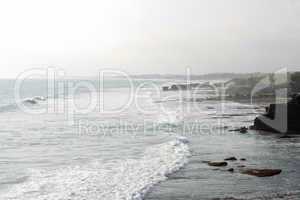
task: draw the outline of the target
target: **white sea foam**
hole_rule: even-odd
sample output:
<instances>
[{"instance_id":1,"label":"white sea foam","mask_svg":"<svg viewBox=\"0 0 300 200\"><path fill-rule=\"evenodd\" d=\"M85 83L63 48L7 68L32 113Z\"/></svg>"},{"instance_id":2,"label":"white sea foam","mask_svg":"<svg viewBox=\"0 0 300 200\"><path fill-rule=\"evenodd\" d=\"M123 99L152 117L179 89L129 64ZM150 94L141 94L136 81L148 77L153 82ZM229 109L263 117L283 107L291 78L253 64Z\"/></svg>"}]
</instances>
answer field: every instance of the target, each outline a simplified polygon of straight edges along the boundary
<instances>
[{"instance_id":1,"label":"white sea foam","mask_svg":"<svg viewBox=\"0 0 300 200\"><path fill-rule=\"evenodd\" d=\"M47 98L42 96L36 96L32 98L27 98L22 100L20 103L21 104L25 104L26 106L35 105L39 104L40 101L46 101ZM3 112L14 111L18 109L18 105L15 103L10 103L12 104L5 105L1 105L0 108L0 113Z\"/></svg>"},{"instance_id":2,"label":"white sea foam","mask_svg":"<svg viewBox=\"0 0 300 200\"><path fill-rule=\"evenodd\" d=\"M182 123L183 118L179 112L174 112L174 111L172 112L168 111L163 114L159 115L158 119L158 123L163 124L171 124L176 125L180 123L181 121Z\"/></svg>"},{"instance_id":3,"label":"white sea foam","mask_svg":"<svg viewBox=\"0 0 300 200\"><path fill-rule=\"evenodd\" d=\"M10 200L116 200L120 199L125 200L141 200L149 189L155 184L166 179L168 174L172 173L180 169L187 161L189 154L188 142L186 138L181 137L175 140L148 148L140 159L133 160L113 161L103 163L99 161L86 165L50 171L40 171L32 176L29 180L14 187L6 194L0 198Z\"/></svg>"}]
</instances>

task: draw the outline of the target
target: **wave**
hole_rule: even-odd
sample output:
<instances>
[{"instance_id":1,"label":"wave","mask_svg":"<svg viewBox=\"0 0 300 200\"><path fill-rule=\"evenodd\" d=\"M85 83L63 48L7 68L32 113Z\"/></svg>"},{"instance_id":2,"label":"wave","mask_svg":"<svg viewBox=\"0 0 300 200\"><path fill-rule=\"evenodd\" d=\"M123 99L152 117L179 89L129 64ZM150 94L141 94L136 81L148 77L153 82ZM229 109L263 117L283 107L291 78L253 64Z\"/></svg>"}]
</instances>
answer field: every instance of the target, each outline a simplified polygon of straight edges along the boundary
<instances>
[{"instance_id":1,"label":"wave","mask_svg":"<svg viewBox=\"0 0 300 200\"><path fill-rule=\"evenodd\" d=\"M27 98L21 101L21 104L23 104L27 106L34 105L40 104L39 103L39 102L48 100L47 99L46 97L40 96L34 96L36 97L28 98ZM18 109L18 104L16 103L11 103L11 104L0 106L0 112L5 112L14 111Z\"/></svg>"},{"instance_id":2,"label":"wave","mask_svg":"<svg viewBox=\"0 0 300 200\"><path fill-rule=\"evenodd\" d=\"M38 104L38 102L42 101L46 101L47 98L46 98L42 96L34 96L36 97L26 99L21 102L23 103L34 104Z\"/></svg>"},{"instance_id":3,"label":"wave","mask_svg":"<svg viewBox=\"0 0 300 200\"><path fill-rule=\"evenodd\" d=\"M42 200L46 199L51 200L93 200L97 199L106 200L141 200L151 187L160 182L166 180L168 175L178 170L184 166L187 161L190 154L188 144L188 139L181 137L175 140L148 148L140 159L133 159L114 161L103 163L99 161L83 166L72 167L51 171L41 171L35 172L29 180L24 183L17 185L1 198L9 200Z\"/></svg>"},{"instance_id":4,"label":"wave","mask_svg":"<svg viewBox=\"0 0 300 200\"><path fill-rule=\"evenodd\" d=\"M172 133L176 132L176 130L182 126L183 118L180 114L179 112L166 112L168 113L160 114L157 118L156 123L152 124L152 126L147 127L147 131L155 132L159 130L160 131L162 131L166 133Z\"/></svg>"}]
</instances>

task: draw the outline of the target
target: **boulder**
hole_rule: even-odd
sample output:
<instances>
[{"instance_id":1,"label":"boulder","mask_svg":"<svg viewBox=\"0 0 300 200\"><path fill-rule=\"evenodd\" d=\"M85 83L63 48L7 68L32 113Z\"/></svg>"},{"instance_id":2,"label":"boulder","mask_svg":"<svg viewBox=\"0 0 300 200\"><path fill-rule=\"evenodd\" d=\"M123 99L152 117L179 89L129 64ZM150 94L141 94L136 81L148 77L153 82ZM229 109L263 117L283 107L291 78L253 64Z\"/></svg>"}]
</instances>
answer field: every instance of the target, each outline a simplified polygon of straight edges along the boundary
<instances>
[{"instance_id":1,"label":"boulder","mask_svg":"<svg viewBox=\"0 0 300 200\"><path fill-rule=\"evenodd\" d=\"M246 158L241 158L240 161L246 161Z\"/></svg>"},{"instance_id":2,"label":"boulder","mask_svg":"<svg viewBox=\"0 0 300 200\"><path fill-rule=\"evenodd\" d=\"M233 172L234 172L234 169L232 168L230 168L226 171Z\"/></svg>"},{"instance_id":3,"label":"boulder","mask_svg":"<svg viewBox=\"0 0 300 200\"><path fill-rule=\"evenodd\" d=\"M256 130L260 130L269 132L278 133L292 133L299 134L300 130L300 125L299 121L300 115L300 96L298 93L297 95L293 95L291 100L287 103L270 104L266 109L266 110L265 114L259 116L254 120L254 124L251 128Z\"/></svg>"},{"instance_id":4,"label":"boulder","mask_svg":"<svg viewBox=\"0 0 300 200\"><path fill-rule=\"evenodd\" d=\"M292 136L288 135L283 135L278 138L280 138L284 139L285 138L289 138L287 139L292 138L294 138Z\"/></svg>"},{"instance_id":5,"label":"boulder","mask_svg":"<svg viewBox=\"0 0 300 200\"><path fill-rule=\"evenodd\" d=\"M241 127L239 131L241 133L247 133L248 132L248 128L244 127Z\"/></svg>"},{"instance_id":6,"label":"boulder","mask_svg":"<svg viewBox=\"0 0 300 200\"><path fill-rule=\"evenodd\" d=\"M221 162L223 161L219 162L211 162L211 161L207 163L209 166L219 167L223 167L228 165L228 163L226 162Z\"/></svg>"},{"instance_id":7,"label":"boulder","mask_svg":"<svg viewBox=\"0 0 300 200\"><path fill-rule=\"evenodd\" d=\"M238 159L235 157L229 157L224 159L226 161L236 161Z\"/></svg>"},{"instance_id":8,"label":"boulder","mask_svg":"<svg viewBox=\"0 0 300 200\"><path fill-rule=\"evenodd\" d=\"M170 90L174 91L179 90L179 89L178 85L172 85L170 88Z\"/></svg>"},{"instance_id":9,"label":"boulder","mask_svg":"<svg viewBox=\"0 0 300 200\"><path fill-rule=\"evenodd\" d=\"M275 129L275 128L270 125L266 124L263 119L263 116L260 116L256 117L254 121L254 125L251 128L251 129L256 130L260 130L269 132L278 133L279 133L279 131Z\"/></svg>"},{"instance_id":10,"label":"boulder","mask_svg":"<svg viewBox=\"0 0 300 200\"><path fill-rule=\"evenodd\" d=\"M164 91L168 91L169 90L169 86L163 86L162 89Z\"/></svg>"},{"instance_id":11,"label":"boulder","mask_svg":"<svg viewBox=\"0 0 300 200\"><path fill-rule=\"evenodd\" d=\"M281 173L283 171L280 169L247 169L243 171L240 173L244 174L260 177L267 177L277 175Z\"/></svg>"}]
</instances>

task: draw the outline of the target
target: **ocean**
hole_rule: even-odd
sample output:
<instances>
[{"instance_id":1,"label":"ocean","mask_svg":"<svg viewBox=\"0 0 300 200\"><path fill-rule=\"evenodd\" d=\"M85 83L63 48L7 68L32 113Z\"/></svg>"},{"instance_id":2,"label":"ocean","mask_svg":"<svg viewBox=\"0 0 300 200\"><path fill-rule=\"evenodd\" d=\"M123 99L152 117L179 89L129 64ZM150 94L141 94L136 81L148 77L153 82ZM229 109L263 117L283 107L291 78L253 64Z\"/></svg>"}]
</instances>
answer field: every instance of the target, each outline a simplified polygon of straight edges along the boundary
<instances>
[{"instance_id":1,"label":"ocean","mask_svg":"<svg viewBox=\"0 0 300 200\"><path fill-rule=\"evenodd\" d=\"M160 91L161 86L171 81L142 79L134 80L131 86L125 79L112 78L99 84L97 80L58 80L53 84L46 80L33 79L23 82L16 96L14 80L0 80L0 199L7 200L140 200L231 199L299 199L300 195L300 141L300 137L282 138L273 134L266 134L250 131L245 134L229 130L243 126L250 126L256 116L265 111L261 104L249 104L226 101L205 101L212 91L203 90L191 91ZM241 174L242 166L254 168L277 168L283 170L280 175L266 178L262 178ZM221 168L208 166L204 161L221 161L230 156L238 157L237 161L229 162L229 166ZM234 168L234 173L226 171L230 168ZM239 159L246 158L245 162Z\"/></svg>"}]
</instances>

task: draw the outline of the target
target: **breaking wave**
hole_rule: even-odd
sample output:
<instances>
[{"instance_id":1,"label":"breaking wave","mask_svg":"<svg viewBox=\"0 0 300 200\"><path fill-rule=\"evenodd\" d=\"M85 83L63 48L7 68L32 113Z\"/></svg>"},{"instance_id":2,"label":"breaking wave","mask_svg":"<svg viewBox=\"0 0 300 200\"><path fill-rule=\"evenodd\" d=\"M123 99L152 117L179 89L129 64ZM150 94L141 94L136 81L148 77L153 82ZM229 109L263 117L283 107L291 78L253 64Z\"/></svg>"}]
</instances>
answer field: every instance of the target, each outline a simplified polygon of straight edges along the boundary
<instances>
[{"instance_id":1,"label":"breaking wave","mask_svg":"<svg viewBox=\"0 0 300 200\"><path fill-rule=\"evenodd\" d=\"M143 156L139 159L117 160L104 163L98 161L82 166L75 166L58 170L48 171L39 171L34 173L29 180L14 187L8 193L1 197L1 199L14 200L93 200L99 199L104 200L109 200L113 199L118 200L141 200L150 188L154 185L162 181L166 180L168 175L178 170L184 166L190 154L189 152L188 139L181 137L172 141L150 147L144 152Z\"/></svg>"},{"instance_id":2,"label":"breaking wave","mask_svg":"<svg viewBox=\"0 0 300 200\"><path fill-rule=\"evenodd\" d=\"M46 101L47 99L46 97L38 96L34 96L36 97L28 98L27 98L21 101L21 104L23 104L27 106L33 105L37 105L42 101ZM4 105L0 106L0 112L7 112L14 111L18 109L18 104L16 103L10 103L12 104Z\"/></svg>"}]
</instances>

